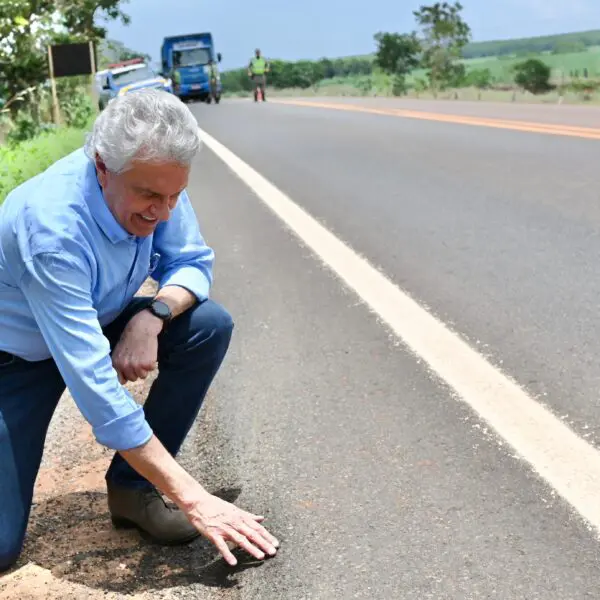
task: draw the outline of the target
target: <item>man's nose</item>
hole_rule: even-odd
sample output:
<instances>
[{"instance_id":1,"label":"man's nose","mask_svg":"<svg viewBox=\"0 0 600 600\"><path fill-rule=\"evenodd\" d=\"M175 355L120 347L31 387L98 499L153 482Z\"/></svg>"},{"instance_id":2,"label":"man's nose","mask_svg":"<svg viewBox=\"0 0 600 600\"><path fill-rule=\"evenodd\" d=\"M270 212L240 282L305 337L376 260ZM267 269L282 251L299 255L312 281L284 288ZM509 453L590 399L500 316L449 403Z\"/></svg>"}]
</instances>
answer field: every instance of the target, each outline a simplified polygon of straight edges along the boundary
<instances>
[{"instance_id":1,"label":"man's nose","mask_svg":"<svg viewBox=\"0 0 600 600\"><path fill-rule=\"evenodd\" d=\"M154 204L150 207L150 211L153 217L158 219L162 221L165 221L169 219L170 213L169 204L166 199L158 203Z\"/></svg>"}]
</instances>

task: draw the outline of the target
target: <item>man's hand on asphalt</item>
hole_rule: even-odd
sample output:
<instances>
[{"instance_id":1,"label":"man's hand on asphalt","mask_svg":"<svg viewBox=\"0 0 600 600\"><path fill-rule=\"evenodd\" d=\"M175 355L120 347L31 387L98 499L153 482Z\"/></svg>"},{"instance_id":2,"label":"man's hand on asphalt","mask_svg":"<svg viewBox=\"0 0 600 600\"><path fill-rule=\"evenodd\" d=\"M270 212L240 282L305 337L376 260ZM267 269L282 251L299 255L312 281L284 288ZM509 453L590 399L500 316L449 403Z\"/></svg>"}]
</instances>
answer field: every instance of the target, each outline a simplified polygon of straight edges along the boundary
<instances>
[{"instance_id":1,"label":"man's hand on asphalt","mask_svg":"<svg viewBox=\"0 0 600 600\"><path fill-rule=\"evenodd\" d=\"M279 546L279 541L260 524L264 519L264 517L247 512L224 500L212 495L208 495L201 500L194 503L186 511L187 517L209 541L215 545L229 565L234 566L238 563L226 542L232 542L259 560L263 560L266 554L274 556Z\"/></svg>"},{"instance_id":2,"label":"man's hand on asphalt","mask_svg":"<svg viewBox=\"0 0 600 600\"><path fill-rule=\"evenodd\" d=\"M128 381L134 382L139 379L144 379L156 368L158 351L158 335L162 329L163 322L148 311L141 311L130 320L112 354L113 365L118 374L120 383L124 384Z\"/></svg>"}]
</instances>

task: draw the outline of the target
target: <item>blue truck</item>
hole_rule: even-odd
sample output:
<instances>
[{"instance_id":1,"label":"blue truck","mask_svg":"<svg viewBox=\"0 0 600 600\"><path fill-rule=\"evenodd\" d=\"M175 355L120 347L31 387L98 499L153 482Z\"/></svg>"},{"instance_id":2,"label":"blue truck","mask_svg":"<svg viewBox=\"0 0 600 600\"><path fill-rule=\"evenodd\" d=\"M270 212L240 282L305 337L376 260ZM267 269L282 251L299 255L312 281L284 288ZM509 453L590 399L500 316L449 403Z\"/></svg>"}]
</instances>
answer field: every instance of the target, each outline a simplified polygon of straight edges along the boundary
<instances>
[{"instance_id":1,"label":"blue truck","mask_svg":"<svg viewBox=\"0 0 600 600\"><path fill-rule=\"evenodd\" d=\"M222 88L217 66L222 58L221 54L215 52L212 34L208 32L189 34L165 37L161 47L162 73L164 77L172 80L174 93L183 101L198 99L202 101L219 103L222 92ZM215 76L211 77L211 62L214 67Z\"/></svg>"}]
</instances>

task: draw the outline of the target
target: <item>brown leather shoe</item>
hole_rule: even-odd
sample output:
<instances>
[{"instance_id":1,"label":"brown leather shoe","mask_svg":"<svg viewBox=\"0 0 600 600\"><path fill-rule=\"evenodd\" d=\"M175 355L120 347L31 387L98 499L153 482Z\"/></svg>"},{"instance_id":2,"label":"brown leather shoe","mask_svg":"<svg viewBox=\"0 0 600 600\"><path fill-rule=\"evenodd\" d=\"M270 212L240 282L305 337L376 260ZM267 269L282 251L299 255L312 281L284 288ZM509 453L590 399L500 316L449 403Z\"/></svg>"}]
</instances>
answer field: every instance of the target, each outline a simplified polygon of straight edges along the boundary
<instances>
[{"instance_id":1,"label":"brown leather shoe","mask_svg":"<svg viewBox=\"0 0 600 600\"><path fill-rule=\"evenodd\" d=\"M176 545L189 543L200 535L199 531L192 525L184 514L179 508L167 505L156 489L142 490L121 487L111 483L107 483L108 503L113 525L117 528L137 528L144 539L162 545Z\"/></svg>"}]
</instances>

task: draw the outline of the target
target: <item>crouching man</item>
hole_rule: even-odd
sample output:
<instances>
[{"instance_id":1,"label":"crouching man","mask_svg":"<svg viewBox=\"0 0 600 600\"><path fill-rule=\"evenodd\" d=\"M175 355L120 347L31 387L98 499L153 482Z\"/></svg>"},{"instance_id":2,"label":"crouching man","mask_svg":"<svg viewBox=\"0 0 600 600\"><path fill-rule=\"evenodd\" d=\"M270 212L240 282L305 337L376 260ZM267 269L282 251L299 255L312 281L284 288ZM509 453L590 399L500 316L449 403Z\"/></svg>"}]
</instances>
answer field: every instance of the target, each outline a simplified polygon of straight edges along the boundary
<instances>
[{"instance_id":1,"label":"crouching man","mask_svg":"<svg viewBox=\"0 0 600 600\"><path fill-rule=\"evenodd\" d=\"M275 554L279 542L261 525L262 519L210 494L174 460L228 349L233 327L231 315L209 298L214 255L202 237L186 190L191 164L200 146L197 125L188 108L175 95L146 89L117 98L99 115L85 146L13 190L0 208L0 572L15 564L21 552L48 426L66 385L99 443L116 451L106 475L109 511L115 526L137 527L147 538L165 545L185 543L202 534L212 542L230 565L237 563L227 543L239 546L258 559ZM146 377L157 365L159 371L142 409L122 385ZM133 297L150 274L158 283L159 292L152 298ZM178 508L165 504L157 489L164 493Z\"/></svg>"}]
</instances>

